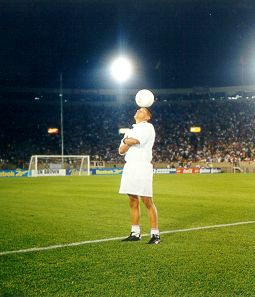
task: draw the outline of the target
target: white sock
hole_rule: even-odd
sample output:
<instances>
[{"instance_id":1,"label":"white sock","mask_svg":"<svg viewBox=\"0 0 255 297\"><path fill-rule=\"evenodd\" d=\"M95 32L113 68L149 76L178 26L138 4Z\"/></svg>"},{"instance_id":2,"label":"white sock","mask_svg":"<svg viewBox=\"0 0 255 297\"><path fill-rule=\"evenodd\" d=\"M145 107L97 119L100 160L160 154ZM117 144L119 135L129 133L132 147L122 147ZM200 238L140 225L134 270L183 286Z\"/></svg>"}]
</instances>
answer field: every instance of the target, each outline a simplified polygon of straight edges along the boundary
<instances>
[{"instance_id":1,"label":"white sock","mask_svg":"<svg viewBox=\"0 0 255 297\"><path fill-rule=\"evenodd\" d=\"M132 235L139 236L140 234L140 226L138 225L132 225L131 229L131 233L135 233Z\"/></svg>"},{"instance_id":2,"label":"white sock","mask_svg":"<svg viewBox=\"0 0 255 297\"><path fill-rule=\"evenodd\" d=\"M159 235L159 229L151 229L151 237L154 235Z\"/></svg>"}]
</instances>

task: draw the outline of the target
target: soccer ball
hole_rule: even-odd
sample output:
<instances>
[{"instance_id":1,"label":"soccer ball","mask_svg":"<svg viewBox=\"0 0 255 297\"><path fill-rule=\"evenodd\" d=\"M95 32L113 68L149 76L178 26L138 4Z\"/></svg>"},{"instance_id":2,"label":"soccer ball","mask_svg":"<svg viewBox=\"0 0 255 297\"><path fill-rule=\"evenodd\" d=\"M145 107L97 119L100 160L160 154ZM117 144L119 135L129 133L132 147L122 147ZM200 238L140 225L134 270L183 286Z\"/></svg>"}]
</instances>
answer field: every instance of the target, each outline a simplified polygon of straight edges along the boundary
<instances>
[{"instance_id":1,"label":"soccer ball","mask_svg":"<svg viewBox=\"0 0 255 297\"><path fill-rule=\"evenodd\" d=\"M135 97L135 100L138 106L143 107L150 107L154 102L154 97L153 93L149 90L145 89L139 90Z\"/></svg>"}]
</instances>

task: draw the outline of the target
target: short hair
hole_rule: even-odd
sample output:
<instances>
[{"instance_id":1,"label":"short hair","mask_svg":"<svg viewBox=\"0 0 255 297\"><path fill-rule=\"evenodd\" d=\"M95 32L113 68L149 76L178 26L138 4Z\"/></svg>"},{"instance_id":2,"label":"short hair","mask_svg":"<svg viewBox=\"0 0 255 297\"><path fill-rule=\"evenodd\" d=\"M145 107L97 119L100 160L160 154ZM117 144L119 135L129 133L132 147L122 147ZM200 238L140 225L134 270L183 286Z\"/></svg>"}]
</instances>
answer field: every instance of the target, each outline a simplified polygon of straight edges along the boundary
<instances>
[{"instance_id":1,"label":"short hair","mask_svg":"<svg viewBox=\"0 0 255 297\"><path fill-rule=\"evenodd\" d=\"M150 117L151 120L153 116L151 109L147 107L143 107L147 110L147 112Z\"/></svg>"}]
</instances>

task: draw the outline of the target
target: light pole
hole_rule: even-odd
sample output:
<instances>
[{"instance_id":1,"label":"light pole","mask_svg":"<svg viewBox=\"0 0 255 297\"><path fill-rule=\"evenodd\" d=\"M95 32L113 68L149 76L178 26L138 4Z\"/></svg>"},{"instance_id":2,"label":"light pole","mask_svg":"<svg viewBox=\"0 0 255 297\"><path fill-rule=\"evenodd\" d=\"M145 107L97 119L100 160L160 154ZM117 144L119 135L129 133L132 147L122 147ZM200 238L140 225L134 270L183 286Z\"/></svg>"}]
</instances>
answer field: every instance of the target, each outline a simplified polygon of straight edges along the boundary
<instances>
[{"instance_id":1,"label":"light pole","mask_svg":"<svg viewBox=\"0 0 255 297\"><path fill-rule=\"evenodd\" d=\"M62 71L60 74L60 95L59 93L60 99L60 104L61 110L60 110L61 132L61 151L62 161L62 165L63 167L63 163L64 147L64 139L63 122L63 93L62 76Z\"/></svg>"}]
</instances>

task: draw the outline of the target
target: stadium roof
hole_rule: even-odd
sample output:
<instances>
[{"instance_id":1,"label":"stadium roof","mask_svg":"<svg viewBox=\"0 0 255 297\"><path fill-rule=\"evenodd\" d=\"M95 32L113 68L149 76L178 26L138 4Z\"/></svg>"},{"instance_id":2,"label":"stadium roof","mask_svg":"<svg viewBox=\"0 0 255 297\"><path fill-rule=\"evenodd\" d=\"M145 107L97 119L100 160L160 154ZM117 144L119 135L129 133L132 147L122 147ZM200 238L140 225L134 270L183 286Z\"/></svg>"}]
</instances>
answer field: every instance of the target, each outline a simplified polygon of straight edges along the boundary
<instances>
[{"instance_id":1,"label":"stadium roof","mask_svg":"<svg viewBox=\"0 0 255 297\"><path fill-rule=\"evenodd\" d=\"M199 87L187 88L157 89L152 89L156 96L165 95L178 95L201 94L213 94L222 93L228 95L233 95L242 92L255 92L255 85L246 85L242 86L237 84L236 86L214 87ZM42 94L59 94L59 88L42 88L20 87L10 87L0 86L0 93L9 93ZM110 96L118 95L120 93L120 89L115 88L109 89L78 89L64 88L62 92L66 95L83 95L90 94ZM121 92L124 95L128 95L132 96L137 93L138 89L126 88L128 89L122 89Z\"/></svg>"}]
</instances>

